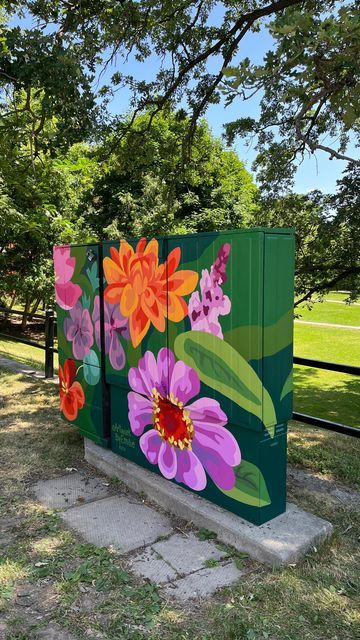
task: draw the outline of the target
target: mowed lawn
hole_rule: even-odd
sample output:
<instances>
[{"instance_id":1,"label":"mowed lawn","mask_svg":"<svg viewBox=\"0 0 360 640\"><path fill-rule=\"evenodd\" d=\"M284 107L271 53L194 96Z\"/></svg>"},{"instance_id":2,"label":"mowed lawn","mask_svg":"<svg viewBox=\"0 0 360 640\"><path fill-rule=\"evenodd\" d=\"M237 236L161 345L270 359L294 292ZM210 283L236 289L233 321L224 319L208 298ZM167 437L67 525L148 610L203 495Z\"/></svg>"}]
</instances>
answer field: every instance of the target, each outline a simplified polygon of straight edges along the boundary
<instances>
[{"instance_id":1,"label":"mowed lawn","mask_svg":"<svg viewBox=\"0 0 360 640\"><path fill-rule=\"evenodd\" d=\"M295 397L295 409L300 412L314 415L352 426L360 426L360 378L345 374L304 367L296 366L294 373ZM315 359L359 366L360 362L360 330L309 324L295 322L294 329L294 355ZM313 310L301 309L302 320L314 322L355 326L360 326L360 306L335 303L325 301L314 306ZM326 298L337 300L345 295L331 292Z\"/></svg>"}]
</instances>

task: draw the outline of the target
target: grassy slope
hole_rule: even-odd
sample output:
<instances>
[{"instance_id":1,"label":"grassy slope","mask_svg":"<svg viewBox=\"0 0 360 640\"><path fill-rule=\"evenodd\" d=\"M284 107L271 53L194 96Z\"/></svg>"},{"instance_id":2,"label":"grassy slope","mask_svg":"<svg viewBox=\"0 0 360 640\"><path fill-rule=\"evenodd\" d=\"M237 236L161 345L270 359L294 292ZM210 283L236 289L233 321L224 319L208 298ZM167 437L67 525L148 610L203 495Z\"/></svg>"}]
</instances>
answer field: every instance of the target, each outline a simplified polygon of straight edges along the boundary
<instances>
[{"instance_id":1,"label":"grassy slope","mask_svg":"<svg viewBox=\"0 0 360 640\"><path fill-rule=\"evenodd\" d=\"M360 325L360 305L350 305L328 302L327 301L323 303L316 303L312 309L303 308L303 307L296 309L296 312L300 315L299 319L303 321L322 322L336 324L358 326Z\"/></svg>"},{"instance_id":2,"label":"grassy slope","mask_svg":"<svg viewBox=\"0 0 360 640\"><path fill-rule=\"evenodd\" d=\"M44 350L13 341L10 339L0 338L0 356L7 357L15 359L24 364L28 364L39 370L44 370L44 361L45 355ZM57 354L54 354L54 365L57 369L58 358Z\"/></svg>"},{"instance_id":3,"label":"grassy slope","mask_svg":"<svg viewBox=\"0 0 360 640\"><path fill-rule=\"evenodd\" d=\"M359 377L316 369L301 367L295 367L294 381L295 387L295 407L299 412L307 413L353 426L360 426L360 381ZM326 327L317 327L313 325L295 324L294 331L294 353L299 356L355 365L360 365L360 330L355 330ZM315 305L314 310L308 313L312 319L312 314L317 312L317 317L321 317L323 322L334 322L333 307L338 309L336 319L338 324L359 324L360 308L326 302ZM353 314L349 320L349 313Z\"/></svg>"}]
</instances>

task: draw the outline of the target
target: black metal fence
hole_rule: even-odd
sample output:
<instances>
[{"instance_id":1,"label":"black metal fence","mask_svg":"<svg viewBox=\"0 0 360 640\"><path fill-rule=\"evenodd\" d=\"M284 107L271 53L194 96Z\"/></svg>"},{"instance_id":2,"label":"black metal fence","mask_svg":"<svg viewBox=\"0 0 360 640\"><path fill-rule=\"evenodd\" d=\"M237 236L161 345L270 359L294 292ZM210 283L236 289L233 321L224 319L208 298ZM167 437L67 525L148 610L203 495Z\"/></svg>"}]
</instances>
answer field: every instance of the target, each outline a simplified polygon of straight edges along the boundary
<instances>
[{"instance_id":1,"label":"black metal fence","mask_svg":"<svg viewBox=\"0 0 360 640\"><path fill-rule=\"evenodd\" d=\"M26 314L30 317L44 320L44 344L13 335L0 332L0 336L44 350L45 354L45 378L52 378L54 375L54 354L59 352L54 346L54 338L56 323L53 309L47 309L43 315L37 314ZM293 412L293 419L313 426L318 427L354 437L360 437L360 428L354 427L331 421L314 416L297 412ZM316 360L294 356L293 360L294 364L309 367L322 369L360 376L360 367ZM0 306L0 314L25 316L25 312L10 310Z\"/></svg>"},{"instance_id":2,"label":"black metal fence","mask_svg":"<svg viewBox=\"0 0 360 640\"><path fill-rule=\"evenodd\" d=\"M0 332L0 336L20 343L44 350L45 378L54 378L54 353L58 353L58 351L54 346L54 338L55 334L56 320L52 309L46 309L44 314L31 313L25 314L25 312L15 310L11 310L4 307L0 307L0 314L4 314L5 316L12 315L23 317L25 316L43 321L42 323L44 328L44 343L17 336L9 333Z\"/></svg>"},{"instance_id":3,"label":"black metal fence","mask_svg":"<svg viewBox=\"0 0 360 640\"><path fill-rule=\"evenodd\" d=\"M313 426L322 428L354 437L360 437L360 428L358 428L331 421L310 415L297 412L293 412L293 419ZM359 376L360 374L360 367L329 362L321 361L294 356L293 360L294 364L344 373Z\"/></svg>"}]
</instances>

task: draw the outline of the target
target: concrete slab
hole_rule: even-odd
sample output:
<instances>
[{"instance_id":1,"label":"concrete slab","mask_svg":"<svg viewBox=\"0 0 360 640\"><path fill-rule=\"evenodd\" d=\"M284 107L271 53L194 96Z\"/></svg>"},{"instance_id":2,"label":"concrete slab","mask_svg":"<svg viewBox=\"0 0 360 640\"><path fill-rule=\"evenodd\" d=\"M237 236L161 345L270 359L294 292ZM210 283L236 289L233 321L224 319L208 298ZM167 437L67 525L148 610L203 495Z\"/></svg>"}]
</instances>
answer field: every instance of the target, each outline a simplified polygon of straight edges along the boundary
<instances>
[{"instance_id":1,"label":"concrete slab","mask_svg":"<svg viewBox=\"0 0 360 640\"><path fill-rule=\"evenodd\" d=\"M173 568L150 547L149 547L136 556L131 564L131 568L134 573L139 576L148 579L156 584L161 584L176 580L179 576Z\"/></svg>"},{"instance_id":2,"label":"concrete slab","mask_svg":"<svg viewBox=\"0 0 360 640\"><path fill-rule=\"evenodd\" d=\"M120 497L114 496L77 507L71 508L61 514L62 518L67 525L73 528L89 542L99 546L115 546L121 553L125 553L156 541L161 536L169 535L172 531L171 522L167 517L139 502L129 500L127 497Z\"/></svg>"},{"instance_id":3,"label":"concrete slab","mask_svg":"<svg viewBox=\"0 0 360 640\"><path fill-rule=\"evenodd\" d=\"M207 569L203 569L197 572L180 579L173 583L169 584L164 587L164 591L167 596L176 598L184 601L196 598L204 598L211 595L221 587L229 586L241 580L242 572L236 568L234 561L225 565L221 565Z\"/></svg>"},{"instance_id":4,"label":"concrete slab","mask_svg":"<svg viewBox=\"0 0 360 640\"><path fill-rule=\"evenodd\" d=\"M84 502L92 501L104 498L109 495L109 490L104 484L104 478L98 478L88 477L80 473L71 473L60 477L38 482L32 487L38 500L44 505L49 508L65 509Z\"/></svg>"},{"instance_id":5,"label":"concrete slab","mask_svg":"<svg viewBox=\"0 0 360 640\"><path fill-rule=\"evenodd\" d=\"M293 504L288 504L286 513L261 526L254 525L237 516L129 461L85 439L85 457L88 462L109 476L118 478L133 490L144 493L152 500L168 511L199 526L215 532L220 540L248 554L253 558L272 566L278 566L296 562L308 551L319 544L331 535L333 529L330 523L301 509Z\"/></svg>"},{"instance_id":6,"label":"concrete slab","mask_svg":"<svg viewBox=\"0 0 360 640\"><path fill-rule=\"evenodd\" d=\"M226 554L218 549L213 542L205 541L200 541L192 532L188 536L176 534L166 540L160 541L151 547L180 574L187 574L202 569L206 567L206 561L213 560L217 561L227 556Z\"/></svg>"}]
</instances>

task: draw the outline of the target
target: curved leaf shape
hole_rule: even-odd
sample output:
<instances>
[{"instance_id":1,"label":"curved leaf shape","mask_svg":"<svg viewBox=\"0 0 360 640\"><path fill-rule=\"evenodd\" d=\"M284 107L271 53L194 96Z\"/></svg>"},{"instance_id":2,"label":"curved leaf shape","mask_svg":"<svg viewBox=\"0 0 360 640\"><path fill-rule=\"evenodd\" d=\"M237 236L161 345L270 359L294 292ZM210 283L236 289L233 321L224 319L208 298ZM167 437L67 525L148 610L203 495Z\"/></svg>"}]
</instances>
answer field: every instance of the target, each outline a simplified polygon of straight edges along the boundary
<instances>
[{"instance_id":1,"label":"curved leaf shape","mask_svg":"<svg viewBox=\"0 0 360 640\"><path fill-rule=\"evenodd\" d=\"M239 466L234 469L236 478L235 486L232 490L228 491L219 488L222 493L235 500L248 505L256 507L261 507L268 506L271 502L267 487L261 470L254 464L243 459Z\"/></svg>"},{"instance_id":2,"label":"curved leaf shape","mask_svg":"<svg viewBox=\"0 0 360 640\"><path fill-rule=\"evenodd\" d=\"M90 350L88 354L84 357L83 362L83 372L85 381L91 386L95 386L99 382L101 373L98 357L94 350Z\"/></svg>"},{"instance_id":3,"label":"curved leaf shape","mask_svg":"<svg viewBox=\"0 0 360 640\"><path fill-rule=\"evenodd\" d=\"M276 416L272 400L255 371L243 357L230 345L218 337L208 333L194 330L178 335L175 340L174 347L176 355L197 372L201 380L206 384L238 404L242 408L259 418L265 425L272 438L275 432Z\"/></svg>"},{"instance_id":4,"label":"curved leaf shape","mask_svg":"<svg viewBox=\"0 0 360 640\"><path fill-rule=\"evenodd\" d=\"M281 393L280 400L281 401L290 393L292 393L293 389L293 371L291 370L285 382Z\"/></svg>"}]
</instances>

